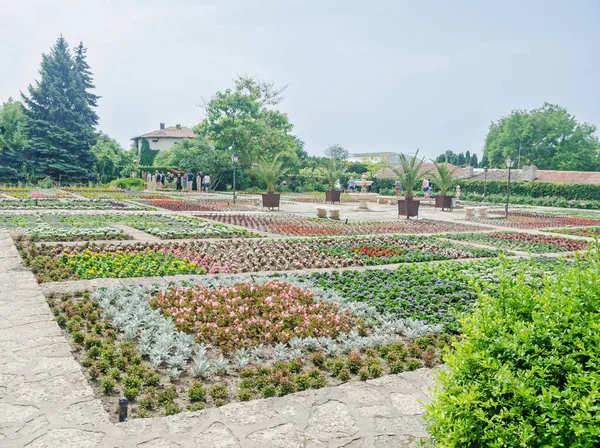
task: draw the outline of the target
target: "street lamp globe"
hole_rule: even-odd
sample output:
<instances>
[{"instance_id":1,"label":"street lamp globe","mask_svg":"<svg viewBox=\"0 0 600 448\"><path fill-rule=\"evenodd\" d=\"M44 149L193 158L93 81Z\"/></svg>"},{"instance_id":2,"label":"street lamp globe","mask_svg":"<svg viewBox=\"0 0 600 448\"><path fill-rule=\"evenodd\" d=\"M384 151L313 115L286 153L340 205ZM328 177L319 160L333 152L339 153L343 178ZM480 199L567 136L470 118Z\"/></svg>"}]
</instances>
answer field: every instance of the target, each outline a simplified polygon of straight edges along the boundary
<instances>
[{"instance_id":1,"label":"street lamp globe","mask_svg":"<svg viewBox=\"0 0 600 448\"><path fill-rule=\"evenodd\" d=\"M506 159L506 165L508 169L509 167L509 169L513 167L514 163L513 159L510 157Z\"/></svg>"},{"instance_id":2,"label":"street lamp globe","mask_svg":"<svg viewBox=\"0 0 600 448\"><path fill-rule=\"evenodd\" d=\"M233 153L231 157L232 161L234 164L238 161L238 157L237 153Z\"/></svg>"}]
</instances>

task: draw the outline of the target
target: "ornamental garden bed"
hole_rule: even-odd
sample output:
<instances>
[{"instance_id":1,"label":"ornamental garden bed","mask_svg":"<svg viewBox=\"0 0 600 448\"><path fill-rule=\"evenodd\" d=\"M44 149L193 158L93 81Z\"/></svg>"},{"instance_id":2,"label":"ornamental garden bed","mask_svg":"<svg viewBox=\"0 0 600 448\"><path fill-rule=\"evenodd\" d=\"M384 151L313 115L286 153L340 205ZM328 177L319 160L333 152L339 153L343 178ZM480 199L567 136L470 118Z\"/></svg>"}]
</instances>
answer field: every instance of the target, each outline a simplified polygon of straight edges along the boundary
<instances>
[{"instance_id":1,"label":"ornamental garden bed","mask_svg":"<svg viewBox=\"0 0 600 448\"><path fill-rule=\"evenodd\" d=\"M445 235L448 239L473 242L496 247L535 253L553 253L569 251L584 250L589 246L589 242L555 236L523 233L517 232L498 232L494 233L464 234L453 234Z\"/></svg>"},{"instance_id":2,"label":"ornamental garden bed","mask_svg":"<svg viewBox=\"0 0 600 448\"><path fill-rule=\"evenodd\" d=\"M295 270L304 269L337 268L352 266L376 265L411 262L498 256L502 251L473 248L454 248L451 243L431 238L404 236L362 237L275 240L253 239L199 241L161 244L149 243L89 244L78 248L66 247L59 244L50 246L16 241L25 265L32 268L40 282L96 278L114 278L185 274L224 273ZM181 264L174 265L175 260L179 260ZM118 257L120 264L115 264Z\"/></svg>"},{"instance_id":3,"label":"ornamental garden bed","mask_svg":"<svg viewBox=\"0 0 600 448\"><path fill-rule=\"evenodd\" d=\"M524 229L537 229L557 227L588 226L600 225L600 219L591 217L560 216L558 215L518 212L509 212L508 219L495 219L479 220L476 222L481 222L485 224L498 225L509 227ZM504 216L504 211L495 210L489 212L492 214Z\"/></svg>"},{"instance_id":4,"label":"ornamental garden bed","mask_svg":"<svg viewBox=\"0 0 600 448\"><path fill-rule=\"evenodd\" d=\"M486 229L485 227L458 223L428 220L423 219L417 222L404 220L397 221L346 223L319 219L309 219L296 217L291 215L282 217L271 217L256 215L232 214L203 214L197 216L202 218L256 230L290 236L310 236L378 234L409 234L480 231Z\"/></svg>"},{"instance_id":5,"label":"ornamental garden bed","mask_svg":"<svg viewBox=\"0 0 600 448\"><path fill-rule=\"evenodd\" d=\"M585 227L581 228L567 228L551 229L543 230L546 232L558 233L586 237L595 238L600 237L600 227Z\"/></svg>"},{"instance_id":6,"label":"ornamental garden bed","mask_svg":"<svg viewBox=\"0 0 600 448\"><path fill-rule=\"evenodd\" d=\"M251 237L258 236L243 229L234 229L224 225L210 223L204 220L173 215L139 213L115 214L79 214L41 213L40 214L0 215L0 229L6 229L15 233L24 233L29 236L35 241L75 241L98 240L124 240L132 238L122 230L111 226L115 224L121 224L126 225L163 239L194 238L202 238L215 237L219 238L242 237Z\"/></svg>"},{"instance_id":7,"label":"ornamental garden bed","mask_svg":"<svg viewBox=\"0 0 600 448\"><path fill-rule=\"evenodd\" d=\"M166 199L149 199L144 202L155 207L166 209L173 211L202 211L243 210L248 210L251 203L250 201L239 201L234 205L232 201L207 199L205 200L188 200Z\"/></svg>"},{"instance_id":8,"label":"ornamental garden bed","mask_svg":"<svg viewBox=\"0 0 600 448\"><path fill-rule=\"evenodd\" d=\"M396 270L370 270L358 275L351 271L305 275L255 276L251 278L220 276L185 282L150 286L114 287L96 291L61 295L49 294L48 300L58 323L72 344L74 353L95 390L100 395L111 418L115 421L118 397L129 398L133 418L175 414L185 410L197 410L233 401L285 395L293 392L371 378L437 364L451 339L447 331L458 332L457 316L472 309L477 288L482 288L489 294L496 295L503 276L526 272L522 282L537 288L562 265L558 260L530 259L438 264L408 265Z\"/></svg>"},{"instance_id":9,"label":"ornamental garden bed","mask_svg":"<svg viewBox=\"0 0 600 448\"><path fill-rule=\"evenodd\" d=\"M138 210L151 210L153 208L127 202L105 199L92 199L88 200L70 199L26 199L12 200L0 199L0 209L115 209Z\"/></svg>"},{"instance_id":10,"label":"ornamental garden bed","mask_svg":"<svg viewBox=\"0 0 600 448\"><path fill-rule=\"evenodd\" d=\"M438 335L439 329L408 319L388 319L369 306L350 303L346 305L338 294L310 288L308 284L257 278L255 282L227 279L196 284L117 288L63 295L49 295L48 300L58 323L67 335L75 355L96 392L101 396L111 419L115 421L118 397L125 396L130 400L131 418L176 414L185 409L192 411L236 401L282 396L293 392L379 377L385 374L435 365L449 340L448 336ZM408 329L417 336L411 339L401 336Z\"/></svg>"}]
</instances>

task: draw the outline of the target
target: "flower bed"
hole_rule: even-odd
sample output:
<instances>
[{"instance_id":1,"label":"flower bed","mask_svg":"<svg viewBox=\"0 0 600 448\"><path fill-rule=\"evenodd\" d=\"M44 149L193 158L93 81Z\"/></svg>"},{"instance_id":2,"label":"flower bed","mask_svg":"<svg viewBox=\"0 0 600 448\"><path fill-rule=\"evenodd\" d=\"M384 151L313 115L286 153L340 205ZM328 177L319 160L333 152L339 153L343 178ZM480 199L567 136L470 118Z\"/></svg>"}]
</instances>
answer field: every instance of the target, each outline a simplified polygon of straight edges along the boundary
<instances>
[{"instance_id":1,"label":"flower bed","mask_svg":"<svg viewBox=\"0 0 600 448\"><path fill-rule=\"evenodd\" d=\"M173 211L210 211L233 210L247 210L249 203L245 205L238 203L234 206L232 201L220 200L213 200L209 199L205 200L187 200L165 199L149 199L144 202L150 205Z\"/></svg>"},{"instance_id":2,"label":"flower bed","mask_svg":"<svg viewBox=\"0 0 600 448\"><path fill-rule=\"evenodd\" d=\"M194 263L205 271L211 273L223 272L228 273L330 268L341 268L351 266L376 265L406 262L497 256L502 252L493 250L469 248L456 249L448 242L429 242L420 237L378 236L367 238L360 237L281 240L263 240L253 239L202 241L162 244L147 243L115 244L91 244L86 247L77 249L67 248L68 252L74 255L89 249L92 253L115 252L122 250L128 252L138 252L150 249L156 252L172 255L178 259ZM55 281L80 277L58 260L64 249L60 244L52 247L32 244L25 244L21 242L18 246L25 264L35 269L39 281ZM393 246L403 252L392 257L361 253L355 249L363 246L388 248Z\"/></svg>"},{"instance_id":3,"label":"flower bed","mask_svg":"<svg viewBox=\"0 0 600 448\"><path fill-rule=\"evenodd\" d=\"M512 232L496 232L498 233L472 234L453 234L445 236L450 239L474 242L492 246L536 253L550 253L567 251L584 250L589 244L589 242L547 235L543 235Z\"/></svg>"},{"instance_id":4,"label":"flower bed","mask_svg":"<svg viewBox=\"0 0 600 448\"><path fill-rule=\"evenodd\" d=\"M507 220L490 219L478 220L478 222L494 225L500 225L506 227L525 229L536 229L558 227L583 226L589 226L600 225L600 219L594 218L579 217L532 213L518 212L510 212ZM490 211L491 214L504 215L504 212L499 210Z\"/></svg>"},{"instance_id":5,"label":"flower bed","mask_svg":"<svg viewBox=\"0 0 600 448\"><path fill-rule=\"evenodd\" d=\"M322 302L313 303L313 293L289 284L278 282L271 282L260 285L252 283L239 283L233 286L212 288L202 285L195 285L191 288L173 286L159 291L150 302L153 307L162 310L165 315L173 318L177 329L196 336L197 340L217 346L226 351L237 348L257 345L261 343L272 344L289 341L293 337L305 338L311 336L337 337L341 332L351 331L354 321L349 312L339 312L335 305Z\"/></svg>"},{"instance_id":6,"label":"flower bed","mask_svg":"<svg viewBox=\"0 0 600 448\"><path fill-rule=\"evenodd\" d=\"M256 230L291 236L311 236L377 234L410 234L456 232L467 232L484 230L484 227L471 225L428 220L411 221L407 220L378 222L345 223L319 219L308 219L291 216L279 217L269 217L257 215L229 214L203 214L197 216L202 218Z\"/></svg>"},{"instance_id":7,"label":"flower bed","mask_svg":"<svg viewBox=\"0 0 600 448\"><path fill-rule=\"evenodd\" d=\"M215 284L218 280L210 279L199 285L172 285L158 290L154 287L126 287L101 290L91 296L86 292L65 296L49 295L48 300L58 323L64 330L72 344L75 357L81 362L84 372L114 420L114 408L120 395L130 399L130 418L177 414L185 408L192 411L211 406L220 406L229 401L286 395L293 392L356 380L362 380L436 364L441 350L448 342L448 338L431 334L411 340L398 336L415 323L411 321L386 320L368 307L351 304L362 316L371 316L370 328L360 327L360 319L350 314L343 305L343 300L334 293L313 292L279 280L256 278L257 283L243 284L240 279L224 279L225 283ZM225 308L237 296L244 297L242 308L264 313L285 314L283 327L293 328L308 320L307 337L276 335L288 341L269 345L258 344L249 349L245 343L267 341L255 335L238 341L226 335L222 348L195 342L195 337L176 328L174 321L151 309L150 303L172 298L176 294L197 305L213 300ZM269 327L278 332L277 321L270 326L249 326L263 334ZM199 340L221 341L209 332L201 332ZM166 307L184 311L185 306L177 299ZM327 336L313 337L317 329L336 334L336 338ZM231 319L223 309L214 320ZM239 310L241 319L252 320L251 313ZM430 333L429 327L420 325L418 335ZM362 334L354 330L341 332L352 327L352 323L357 323ZM340 322L340 330L335 329L333 322L337 316ZM320 316L322 312L329 313L330 320Z\"/></svg>"},{"instance_id":8,"label":"flower bed","mask_svg":"<svg viewBox=\"0 0 600 448\"><path fill-rule=\"evenodd\" d=\"M195 263L182 260L164 251L147 249L141 251L133 250L123 250L95 253L88 249L84 251L73 250L61 253L58 260L71 269L76 277L81 279L138 277L204 273L203 268L198 268Z\"/></svg>"},{"instance_id":9,"label":"flower bed","mask_svg":"<svg viewBox=\"0 0 600 448\"><path fill-rule=\"evenodd\" d=\"M0 228L28 233L37 241L69 241L107 239L130 239L122 230L110 226L114 224L123 224L137 229L158 237L167 239L216 237L220 238L237 237L251 237L256 235L242 229L235 229L219 224L213 224L203 220L173 215L138 213L104 214L76 214L45 213L41 214L10 215L0 215Z\"/></svg>"},{"instance_id":10,"label":"flower bed","mask_svg":"<svg viewBox=\"0 0 600 448\"><path fill-rule=\"evenodd\" d=\"M0 200L0 209L22 209L31 208L35 209L39 208L50 209L120 209L137 210L148 209L150 208L130 203L104 199L81 200L73 199L28 199L24 200Z\"/></svg>"},{"instance_id":11,"label":"flower bed","mask_svg":"<svg viewBox=\"0 0 600 448\"><path fill-rule=\"evenodd\" d=\"M558 233L586 237L595 238L600 237L600 227L585 227L581 228L575 228L551 229L543 230L546 232Z\"/></svg>"},{"instance_id":12,"label":"flower bed","mask_svg":"<svg viewBox=\"0 0 600 448\"><path fill-rule=\"evenodd\" d=\"M441 324L445 331L457 331L459 327L457 320L460 314L471 310L476 298L478 288L482 288L489 293L499 284L501 273L511 273L515 275L525 272L528 276L525 281L532 285L542 285L544 276L551 275L560 265L560 261L553 259L535 258L530 260L494 260L411 265L402 266L394 270L368 270L361 273L350 271L311 274L310 279L323 288L337 291L349 300L368 304L376 308L379 312L396 316L400 318L412 318L427 324Z\"/></svg>"}]
</instances>

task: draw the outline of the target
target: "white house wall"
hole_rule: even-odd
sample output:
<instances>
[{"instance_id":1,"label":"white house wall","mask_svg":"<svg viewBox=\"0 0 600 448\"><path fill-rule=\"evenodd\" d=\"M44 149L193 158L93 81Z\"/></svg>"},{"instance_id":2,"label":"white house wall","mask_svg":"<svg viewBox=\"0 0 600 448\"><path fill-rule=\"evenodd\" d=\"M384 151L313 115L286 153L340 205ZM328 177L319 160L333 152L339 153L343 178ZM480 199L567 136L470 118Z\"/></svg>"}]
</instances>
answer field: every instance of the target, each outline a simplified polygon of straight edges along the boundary
<instances>
[{"instance_id":1,"label":"white house wall","mask_svg":"<svg viewBox=\"0 0 600 448\"><path fill-rule=\"evenodd\" d=\"M159 137L157 138L148 138L146 139L148 142L151 150L164 150L169 148L176 142L183 139L182 138L164 137ZM139 139L138 144L138 149L141 149L142 139Z\"/></svg>"}]
</instances>

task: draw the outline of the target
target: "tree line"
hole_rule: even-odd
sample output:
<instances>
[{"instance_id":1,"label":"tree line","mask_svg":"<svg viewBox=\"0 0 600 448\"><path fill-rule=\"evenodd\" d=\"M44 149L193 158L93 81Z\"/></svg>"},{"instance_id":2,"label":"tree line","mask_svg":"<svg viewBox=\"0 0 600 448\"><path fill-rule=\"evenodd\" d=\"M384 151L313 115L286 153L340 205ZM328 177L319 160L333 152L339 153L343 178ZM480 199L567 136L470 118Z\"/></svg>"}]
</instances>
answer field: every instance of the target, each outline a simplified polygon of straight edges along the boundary
<instances>
[{"instance_id":1,"label":"tree line","mask_svg":"<svg viewBox=\"0 0 600 448\"><path fill-rule=\"evenodd\" d=\"M260 181L253 173L252 167L262 158L279 158L285 166L288 180L307 189L320 189L325 187L329 162L333 158L345 161L347 177L366 173L371 177L380 167L380 161L366 160L361 163L348 163L345 149L335 144L327 148L325 157L309 156L304 148L304 143L294 132L289 117L277 108L284 99L285 88L245 75L235 77L231 88L217 92L202 104L206 117L193 128L196 138L179 141L168 150L151 152L147 141L142 141L140 152L136 147L126 151L111 137L96 130L98 125L97 104L99 97L94 92L93 76L86 59L86 48L81 43L72 50L61 35L48 54L43 54L38 79L21 96L21 101L9 99L0 106L0 168L5 182L34 181L48 177L63 183L80 183L90 181L107 182L118 177L126 177L135 170L134 159L140 165L209 172L214 183L224 188L231 183L233 153L238 155L237 183L240 188L261 187ZM453 165L500 168L505 166L505 158L512 157L519 166L534 164L543 169L577 170L588 171L600 169L600 149L595 126L579 122L563 107L547 104L531 111L515 111L491 124L485 141L482 160L475 153L446 151L436 158L437 162L447 161Z\"/></svg>"}]
</instances>

